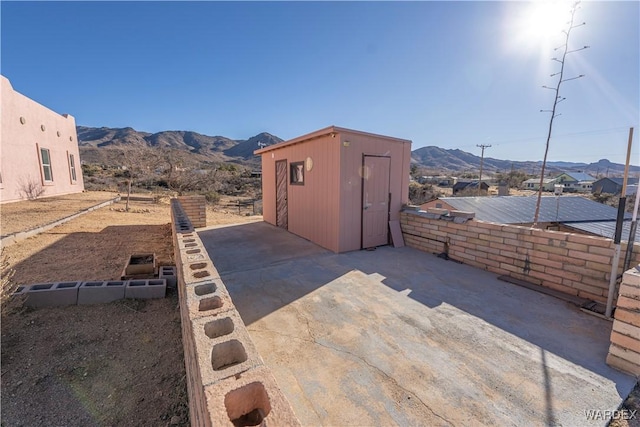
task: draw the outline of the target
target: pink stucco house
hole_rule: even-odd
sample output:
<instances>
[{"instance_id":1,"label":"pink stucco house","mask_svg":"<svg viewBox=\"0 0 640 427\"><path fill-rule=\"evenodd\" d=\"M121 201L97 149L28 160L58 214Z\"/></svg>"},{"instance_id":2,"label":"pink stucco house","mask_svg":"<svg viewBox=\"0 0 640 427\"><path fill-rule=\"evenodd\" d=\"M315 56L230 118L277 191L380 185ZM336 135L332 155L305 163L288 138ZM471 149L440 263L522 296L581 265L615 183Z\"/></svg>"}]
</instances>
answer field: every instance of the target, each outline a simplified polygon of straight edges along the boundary
<instances>
[{"instance_id":1,"label":"pink stucco house","mask_svg":"<svg viewBox=\"0 0 640 427\"><path fill-rule=\"evenodd\" d=\"M75 121L74 117L67 114L58 114L14 90L9 80L0 75L1 93L0 170L0 203L22 200L28 197L27 192L31 187L31 193L43 191L41 197L60 195L80 192L84 191L84 185L80 162Z\"/></svg>"}]
</instances>

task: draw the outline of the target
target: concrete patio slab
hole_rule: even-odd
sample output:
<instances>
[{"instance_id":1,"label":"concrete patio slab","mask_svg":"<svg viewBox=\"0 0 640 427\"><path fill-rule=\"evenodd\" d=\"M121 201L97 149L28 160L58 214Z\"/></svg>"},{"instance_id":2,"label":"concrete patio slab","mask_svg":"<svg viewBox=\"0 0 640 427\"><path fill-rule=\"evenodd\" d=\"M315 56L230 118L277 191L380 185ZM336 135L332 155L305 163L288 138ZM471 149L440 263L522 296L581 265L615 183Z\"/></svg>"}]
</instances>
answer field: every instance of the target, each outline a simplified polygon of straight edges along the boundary
<instances>
[{"instance_id":1,"label":"concrete patio slab","mask_svg":"<svg viewBox=\"0 0 640 427\"><path fill-rule=\"evenodd\" d=\"M615 409L634 386L636 380L605 365L611 322L583 313L567 302L498 280L493 274L407 248L382 247L377 250L335 254L264 222L202 230L199 234L246 325L259 352L304 425L557 425L570 426L603 425L603 420L588 420L587 411Z\"/></svg>"}]
</instances>

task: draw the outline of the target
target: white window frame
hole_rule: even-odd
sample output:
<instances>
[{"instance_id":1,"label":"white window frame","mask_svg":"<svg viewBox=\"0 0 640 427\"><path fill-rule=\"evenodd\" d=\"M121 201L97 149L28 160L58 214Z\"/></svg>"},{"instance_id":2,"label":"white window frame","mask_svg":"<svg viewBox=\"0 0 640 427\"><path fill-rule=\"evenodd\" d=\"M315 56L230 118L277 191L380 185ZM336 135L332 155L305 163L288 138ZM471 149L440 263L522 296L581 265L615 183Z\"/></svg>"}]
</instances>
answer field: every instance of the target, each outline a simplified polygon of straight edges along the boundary
<instances>
[{"instance_id":1,"label":"white window frame","mask_svg":"<svg viewBox=\"0 0 640 427\"><path fill-rule=\"evenodd\" d=\"M68 153L69 170L71 183L74 184L77 182L77 170L76 170L74 154Z\"/></svg>"},{"instance_id":2,"label":"white window frame","mask_svg":"<svg viewBox=\"0 0 640 427\"><path fill-rule=\"evenodd\" d=\"M42 147L38 147L39 158L43 184L52 184L54 180L50 149ZM48 159L48 163L45 163L44 156L45 151ZM47 179L47 167L49 173L50 179Z\"/></svg>"}]
</instances>

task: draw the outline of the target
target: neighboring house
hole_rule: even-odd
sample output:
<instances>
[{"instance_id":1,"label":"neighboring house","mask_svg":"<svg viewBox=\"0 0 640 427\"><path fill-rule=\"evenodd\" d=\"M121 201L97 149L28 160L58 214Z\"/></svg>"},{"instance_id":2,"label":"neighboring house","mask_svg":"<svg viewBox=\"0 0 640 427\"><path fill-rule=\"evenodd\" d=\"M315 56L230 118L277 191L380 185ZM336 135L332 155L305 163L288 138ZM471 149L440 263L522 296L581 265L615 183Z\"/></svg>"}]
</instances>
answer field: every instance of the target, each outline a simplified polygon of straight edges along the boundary
<instances>
[{"instance_id":1,"label":"neighboring house","mask_svg":"<svg viewBox=\"0 0 640 427\"><path fill-rule=\"evenodd\" d=\"M0 168L0 203L22 200L37 195L44 197L82 192L84 188L74 117L67 114L60 115L14 90L9 80L5 76L0 76L1 93Z\"/></svg>"},{"instance_id":2,"label":"neighboring house","mask_svg":"<svg viewBox=\"0 0 640 427\"><path fill-rule=\"evenodd\" d=\"M452 191L454 195L462 191L467 190L473 190L477 191L478 187L478 181L458 181L452 186ZM481 184L481 190L485 191L489 191L489 186L484 180Z\"/></svg>"},{"instance_id":3,"label":"neighboring house","mask_svg":"<svg viewBox=\"0 0 640 427\"><path fill-rule=\"evenodd\" d=\"M592 194L612 194L614 195L622 193L623 182L623 178L610 178L602 178L594 182L592 186ZM627 182L628 186L633 186L633 189L637 189L638 182L638 178L628 178ZM634 190L631 194L635 193Z\"/></svg>"},{"instance_id":4,"label":"neighboring house","mask_svg":"<svg viewBox=\"0 0 640 427\"><path fill-rule=\"evenodd\" d=\"M454 185L456 181L456 178L448 176L441 175L439 176L424 176L418 177L417 182L421 184L429 184L436 185L442 187L450 187Z\"/></svg>"},{"instance_id":5,"label":"neighboring house","mask_svg":"<svg viewBox=\"0 0 640 427\"><path fill-rule=\"evenodd\" d=\"M575 232L581 225L590 227L590 230L597 230L597 224L602 225L605 234L613 224L614 229L617 216L617 209L579 196L542 196L538 223L541 228L558 230ZM475 219L502 224L532 226L537 200L537 196L506 196L504 197L446 197L435 199L420 206L421 209L434 208L471 212L475 212ZM607 233L605 237L610 237Z\"/></svg>"},{"instance_id":6,"label":"neighboring house","mask_svg":"<svg viewBox=\"0 0 640 427\"><path fill-rule=\"evenodd\" d=\"M408 203L409 175L411 147L412 141L331 126L312 133L257 150L262 162L263 216L266 222L280 227L335 252L343 252L389 244L389 220L399 220L402 205Z\"/></svg>"},{"instance_id":7,"label":"neighboring house","mask_svg":"<svg viewBox=\"0 0 640 427\"><path fill-rule=\"evenodd\" d=\"M533 178L524 181L521 186L522 189L531 190L535 190L537 191L540 187L540 178ZM555 185L557 182L555 178L544 178L543 181L543 191L554 191Z\"/></svg>"},{"instance_id":8,"label":"neighboring house","mask_svg":"<svg viewBox=\"0 0 640 427\"><path fill-rule=\"evenodd\" d=\"M556 184L563 184L565 192L570 192L589 193L592 189L592 185L596 179L588 174L580 172L566 172L555 177Z\"/></svg>"}]
</instances>

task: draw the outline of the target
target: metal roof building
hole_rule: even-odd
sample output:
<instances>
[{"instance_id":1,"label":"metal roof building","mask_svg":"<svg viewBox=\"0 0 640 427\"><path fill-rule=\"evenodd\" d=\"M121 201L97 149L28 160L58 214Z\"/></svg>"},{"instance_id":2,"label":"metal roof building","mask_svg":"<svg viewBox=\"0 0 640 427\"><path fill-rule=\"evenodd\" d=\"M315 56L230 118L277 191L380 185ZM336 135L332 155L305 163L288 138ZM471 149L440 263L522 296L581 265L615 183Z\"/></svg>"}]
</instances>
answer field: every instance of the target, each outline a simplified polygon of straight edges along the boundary
<instances>
[{"instance_id":1,"label":"metal roof building","mask_svg":"<svg viewBox=\"0 0 640 427\"><path fill-rule=\"evenodd\" d=\"M442 207L448 209L475 212L477 220L506 224L529 224L533 222L537 200L537 196L499 196L497 197L443 197L422 205L423 208L430 207L437 207L438 201L442 203ZM572 222L615 221L617 216L617 209L579 196L543 196L541 200L539 222Z\"/></svg>"}]
</instances>

